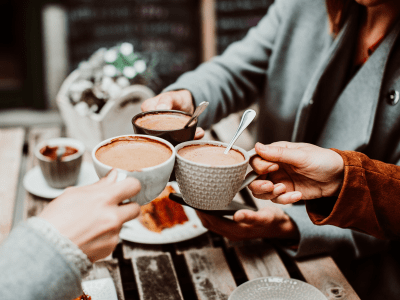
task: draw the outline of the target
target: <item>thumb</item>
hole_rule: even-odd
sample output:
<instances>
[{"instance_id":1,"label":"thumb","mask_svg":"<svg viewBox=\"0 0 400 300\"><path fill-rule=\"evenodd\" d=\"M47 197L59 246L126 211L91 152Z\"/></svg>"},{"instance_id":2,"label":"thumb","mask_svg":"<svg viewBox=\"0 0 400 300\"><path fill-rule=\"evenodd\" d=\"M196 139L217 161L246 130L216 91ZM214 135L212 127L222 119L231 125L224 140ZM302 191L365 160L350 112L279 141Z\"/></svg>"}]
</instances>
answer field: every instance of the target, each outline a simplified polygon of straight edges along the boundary
<instances>
[{"instance_id":1,"label":"thumb","mask_svg":"<svg viewBox=\"0 0 400 300\"><path fill-rule=\"evenodd\" d=\"M279 146L265 145L260 143L256 143L255 149L258 155L264 159L271 162L279 162L297 166L300 162L304 152L298 149L294 148L288 148Z\"/></svg>"},{"instance_id":2,"label":"thumb","mask_svg":"<svg viewBox=\"0 0 400 300\"><path fill-rule=\"evenodd\" d=\"M173 108L173 104L174 100L170 95L160 95L160 97L157 104L156 105L155 109L161 109L170 110Z\"/></svg>"}]
</instances>

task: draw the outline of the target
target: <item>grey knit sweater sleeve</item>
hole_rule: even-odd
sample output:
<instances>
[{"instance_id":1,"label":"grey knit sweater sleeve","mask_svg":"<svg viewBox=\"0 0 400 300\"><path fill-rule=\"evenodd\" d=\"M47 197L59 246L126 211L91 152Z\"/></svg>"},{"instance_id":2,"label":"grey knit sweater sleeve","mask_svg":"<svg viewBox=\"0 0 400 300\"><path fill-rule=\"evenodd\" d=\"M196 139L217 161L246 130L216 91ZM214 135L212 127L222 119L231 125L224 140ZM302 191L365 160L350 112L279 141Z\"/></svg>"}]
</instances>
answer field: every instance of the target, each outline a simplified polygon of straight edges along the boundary
<instances>
[{"instance_id":1,"label":"grey knit sweater sleeve","mask_svg":"<svg viewBox=\"0 0 400 300\"><path fill-rule=\"evenodd\" d=\"M27 222L21 224L13 230L9 236L0 246L0 299L19 299L23 300L46 299L52 300L59 299L73 299L82 294L81 281L82 277L90 270L92 264L81 250L67 238L63 236L48 222L40 218L30 218Z\"/></svg>"}]
</instances>

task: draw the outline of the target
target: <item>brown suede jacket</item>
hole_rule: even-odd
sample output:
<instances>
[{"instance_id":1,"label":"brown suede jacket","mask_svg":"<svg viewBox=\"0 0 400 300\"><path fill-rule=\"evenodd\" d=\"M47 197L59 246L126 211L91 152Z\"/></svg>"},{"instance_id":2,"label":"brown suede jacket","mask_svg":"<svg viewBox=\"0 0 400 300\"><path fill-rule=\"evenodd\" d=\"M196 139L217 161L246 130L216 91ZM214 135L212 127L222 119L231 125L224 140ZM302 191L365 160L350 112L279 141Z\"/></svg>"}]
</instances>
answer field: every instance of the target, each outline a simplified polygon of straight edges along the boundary
<instances>
[{"instance_id":1,"label":"brown suede jacket","mask_svg":"<svg viewBox=\"0 0 400 300\"><path fill-rule=\"evenodd\" d=\"M331 149L341 155L345 164L343 184L338 199L318 199L309 201L305 201L308 214L313 223L317 225L332 225L344 228L351 228L374 236L383 239L398 239L400 236L400 166L385 163L371 159L362 153L351 151L342 151L335 149Z\"/></svg>"}]
</instances>

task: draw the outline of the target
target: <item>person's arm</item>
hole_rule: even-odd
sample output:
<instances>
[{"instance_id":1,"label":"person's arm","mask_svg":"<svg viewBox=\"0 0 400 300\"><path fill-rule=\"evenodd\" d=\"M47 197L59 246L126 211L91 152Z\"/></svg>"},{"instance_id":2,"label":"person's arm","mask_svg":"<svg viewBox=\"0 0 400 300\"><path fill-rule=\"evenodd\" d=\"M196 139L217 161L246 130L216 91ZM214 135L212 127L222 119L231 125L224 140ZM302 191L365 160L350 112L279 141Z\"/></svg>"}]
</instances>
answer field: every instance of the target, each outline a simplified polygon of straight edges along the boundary
<instances>
[{"instance_id":1,"label":"person's arm","mask_svg":"<svg viewBox=\"0 0 400 300\"><path fill-rule=\"evenodd\" d=\"M143 110L158 109L157 102L161 101L163 109L180 109L191 112L193 108L192 99L196 105L203 101L211 102L206 112L199 119L199 126L207 128L229 114L249 106L265 88L266 79L269 59L272 53L277 35L280 34L282 19L287 18L291 10L295 10L293 1L279 0L271 5L266 16L254 28L250 29L245 38L229 46L222 55L218 56L207 62L202 64L195 70L184 74L173 84L169 86L157 97L147 100L142 107ZM176 96L176 103L171 103Z\"/></svg>"},{"instance_id":2,"label":"person's arm","mask_svg":"<svg viewBox=\"0 0 400 300\"><path fill-rule=\"evenodd\" d=\"M260 156L253 159L252 166L258 173L264 176L249 185L255 197L271 200L283 204L293 203L299 200L307 200L306 204L311 220L318 225L333 225L344 228L351 228L374 236L381 239L396 238L400 237L400 224L398 220L400 213L398 201L400 193L400 167L370 159L364 154L352 151L342 151L322 148L314 145L302 143L277 142L267 146L256 144L256 151Z\"/></svg>"},{"instance_id":3,"label":"person's arm","mask_svg":"<svg viewBox=\"0 0 400 300\"><path fill-rule=\"evenodd\" d=\"M49 223L43 219L39 218L33 218L13 229L9 236L0 247L0 299L18 299L25 300L48 299L73 299L82 294L81 279L86 273L91 268L92 264L85 254L74 244L68 239L63 236Z\"/></svg>"},{"instance_id":4,"label":"person's arm","mask_svg":"<svg viewBox=\"0 0 400 300\"><path fill-rule=\"evenodd\" d=\"M321 199L306 202L307 211L312 221L318 225L324 225L328 224L345 228L352 228L372 235L379 238L386 239L399 238L400 234L400 167L392 164L388 164L372 159L361 153L352 151L343 151L332 149L343 157L344 164L344 179L342 188L338 197L335 201L327 202Z\"/></svg>"},{"instance_id":5,"label":"person's arm","mask_svg":"<svg viewBox=\"0 0 400 300\"><path fill-rule=\"evenodd\" d=\"M138 216L140 209L137 203L121 204L124 200L134 196L140 191L140 182L132 177L116 183L117 171L113 169L108 176L96 183L88 186L69 188L60 196L49 203L37 218L32 218L15 228L10 235L0 246L0 299L18 299L22 300L51 299L73 299L82 294L81 279L91 267L91 263L107 256L112 253L119 240L119 232L124 223Z\"/></svg>"}]
</instances>

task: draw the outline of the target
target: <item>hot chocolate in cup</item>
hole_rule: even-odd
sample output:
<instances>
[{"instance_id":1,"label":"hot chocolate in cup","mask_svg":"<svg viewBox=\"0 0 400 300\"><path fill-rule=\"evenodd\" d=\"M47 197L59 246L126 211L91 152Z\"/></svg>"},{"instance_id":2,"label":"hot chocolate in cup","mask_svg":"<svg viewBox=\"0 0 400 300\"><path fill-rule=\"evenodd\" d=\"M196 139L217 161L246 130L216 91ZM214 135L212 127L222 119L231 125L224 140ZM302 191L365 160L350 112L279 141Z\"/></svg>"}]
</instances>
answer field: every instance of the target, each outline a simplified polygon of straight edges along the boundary
<instances>
[{"instance_id":1,"label":"hot chocolate in cup","mask_svg":"<svg viewBox=\"0 0 400 300\"><path fill-rule=\"evenodd\" d=\"M99 178L105 177L112 168L118 169L118 181L128 177L133 177L139 180L141 184L141 189L139 193L129 200L137 203L141 205L147 204L157 197L164 189L167 184L174 166L176 152L173 146L167 141L160 138L142 135L125 135L108 139L98 144L92 151L92 156L96 172Z\"/></svg>"},{"instance_id":2,"label":"hot chocolate in cup","mask_svg":"<svg viewBox=\"0 0 400 300\"><path fill-rule=\"evenodd\" d=\"M258 177L258 174L253 171L246 177L246 171L251 157L257 155L254 149L248 152L241 148L236 146L232 147L228 154L223 154L228 144L220 142L210 141L191 141L179 144L175 147L176 151L176 157L175 172L178 185L184 201L191 206L199 209L208 210L222 209L230 204L237 192L248 185Z\"/></svg>"},{"instance_id":3,"label":"hot chocolate in cup","mask_svg":"<svg viewBox=\"0 0 400 300\"><path fill-rule=\"evenodd\" d=\"M174 110L156 110L139 113L132 118L132 122L133 128L136 134L144 134L162 138L168 141L175 146L180 143L192 140L194 138L197 126L197 120L193 121L188 127L184 128L184 127L191 117L191 114L185 112Z\"/></svg>"}]
</instances>

